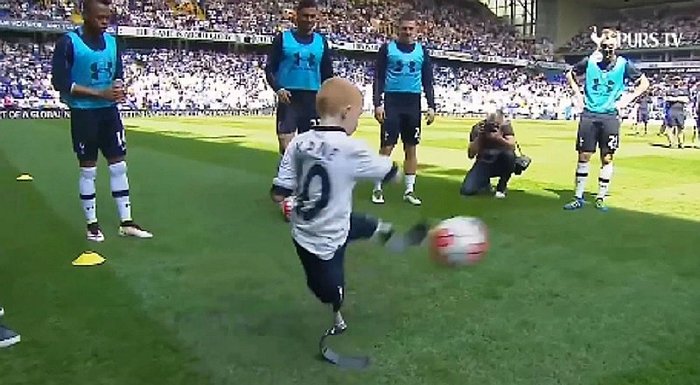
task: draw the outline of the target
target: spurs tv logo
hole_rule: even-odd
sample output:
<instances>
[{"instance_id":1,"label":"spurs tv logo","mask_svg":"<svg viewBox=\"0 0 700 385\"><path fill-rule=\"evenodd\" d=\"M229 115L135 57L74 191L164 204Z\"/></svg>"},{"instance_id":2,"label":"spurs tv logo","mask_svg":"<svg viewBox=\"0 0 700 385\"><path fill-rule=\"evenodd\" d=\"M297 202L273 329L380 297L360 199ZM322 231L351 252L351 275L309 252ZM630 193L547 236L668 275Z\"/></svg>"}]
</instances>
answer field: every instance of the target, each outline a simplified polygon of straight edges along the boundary
<instances>
[{"instance_id":1,"label":"spurs tv logo","mask_svg":"<svg viewBox=\"0 0 700 385\"><path fill-rule=\"evenodd\" d=\"M620 32L618 35L618 46L624 49L643 49L666 48L676 48L680 47L683 41L683 33L671 32L646 32L642 31L634 32L628 31L630 32Z\"/></svg>"},{"instance_id":2,"label":"spurs tv logo","mask_svg":"<svg viewBox=\"0 0 700 385\"><path fill-rule=\"evenodd\" d=\"M112 61L102 61L100 62L93 62L90 66L91 78L96 81L102 79L100 78L110 79L113 77L114 65Z\"/></svg>"}]
</instances>

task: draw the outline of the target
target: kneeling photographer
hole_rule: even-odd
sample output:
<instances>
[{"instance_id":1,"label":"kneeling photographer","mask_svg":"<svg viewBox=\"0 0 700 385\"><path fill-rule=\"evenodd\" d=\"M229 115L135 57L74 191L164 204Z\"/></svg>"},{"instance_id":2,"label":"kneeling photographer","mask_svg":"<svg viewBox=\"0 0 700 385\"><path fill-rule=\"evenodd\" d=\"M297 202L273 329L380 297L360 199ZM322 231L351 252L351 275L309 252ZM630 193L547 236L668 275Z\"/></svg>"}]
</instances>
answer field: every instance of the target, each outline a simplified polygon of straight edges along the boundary
<instances>
[{"instance_id":1,"label":"kneeling photographer","mask_svg":"<svg viewBox=\"0 0 700 385\"><path fill-rule=\"evenodd\" d=\"M490 180L493 176L499 178L495 194L495 198L505 198L508 183L513 173L521 173L529 164L529 159L525 157L517 157L515 153L516 144L514 131L510 122L505 119L502 111L498 110L494 113L489 113L486 118L475 125L471 130L468 151L469 159L477 158L475 162L467 174L461 186L460 193L466 196L492 192Z\"/></svg>"}]
</instances>

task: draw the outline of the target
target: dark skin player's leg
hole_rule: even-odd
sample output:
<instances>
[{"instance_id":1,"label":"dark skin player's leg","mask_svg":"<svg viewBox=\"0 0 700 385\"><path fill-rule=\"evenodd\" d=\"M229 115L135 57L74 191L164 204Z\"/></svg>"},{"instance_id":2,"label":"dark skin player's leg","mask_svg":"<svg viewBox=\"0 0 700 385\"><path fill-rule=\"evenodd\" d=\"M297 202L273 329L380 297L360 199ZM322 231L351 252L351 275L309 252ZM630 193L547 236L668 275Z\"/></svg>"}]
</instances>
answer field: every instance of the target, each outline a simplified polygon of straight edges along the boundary
<instances>
[{"instance_id":1,"label":"dark skin player's leg","mask_svg":"<svg viewBox=\"0 0 700 385\"><path fill-rule=\"evenodd\" d=\"M79 166L82 167L96 167L97 163L97 161L89 160L83 160L79 161ZM118 156L116 157L108 158L107 161L109 165L117 163L125 160L125 156Z\"/></svg>"},{"instance_id":2,"label":"dark skin player's leg","mask_svg":"<svg viewBox=\"0 0 700 385\"><path fill-rule=\"evenodd\" d=\"M386 146L382 146L379 151L379 152L381 155L390 156L392 153L395 146L393 145L388 145Z\"/></svg>"}]
</instances>

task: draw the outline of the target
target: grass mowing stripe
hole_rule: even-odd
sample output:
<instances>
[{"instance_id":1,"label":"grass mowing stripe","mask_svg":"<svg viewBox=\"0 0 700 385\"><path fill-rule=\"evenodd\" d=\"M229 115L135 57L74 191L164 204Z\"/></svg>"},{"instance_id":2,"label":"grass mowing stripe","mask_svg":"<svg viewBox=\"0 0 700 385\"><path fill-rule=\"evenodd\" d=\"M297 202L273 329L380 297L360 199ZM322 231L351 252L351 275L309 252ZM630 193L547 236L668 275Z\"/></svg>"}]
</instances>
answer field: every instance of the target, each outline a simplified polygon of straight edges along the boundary
<instances>
[{"instance_id":1,"label":"grass mowing stripe","mask_svg":"<svg viewBox=\"0 0 700 385\"><path fill-rule=\"evenodd\" d=\"M138 297L116 278L109 265L88 269L77 269L69 264L76 256L76 240L84 238L83 233L63 221L47 203L32 183L4 182L0 211L13 214L11 220L3 221L0 233L0 295L6 299L7 321L22 334L23 341L14 348L0 351L0 371L3 385L26 384L152 384L156 383L179 384L208 384L208 379L194 370L197 361L180 346L173 334L143 312ZM0 152L0 178L5 181L12 180L20 171L12 167Z\"/></svg>"},{"instance_id":2,"label":"grass mowing stripe","mask_svg":"<svg viewBox=\"0 0 700 385\"><path fill-rule=\"evenodd\" d=\"M635 206L636 191L654 179L664 186L676 178L689 187L697 181L681 167L673 167L674 175L658 178L662 170L643 166L654 159L635 159L635 155L664 155L668 152L626 139L611 201L621 206L604 215L590 208L574 213L564 213L560 207L570 195L573 162L572 145L541 137L571 136L575 131L570 122L559 127L518 121L519 136L536 162L523 178L516 178L507 200L499 201L487 197L464 200L456 194L466 166L463 151L426 147L420 158L435 164L424 166L417 186L425 206L411 209L400 201L402 186L387 186L387 204L381 207L368 203L370 185L362 184L357 190L356 209L381 216L404 226L423 216L476 215L488 221L493 247L484 264L468 270L440 269L429 262L423 250L392 257L368 243L354 245L348 250L346 316L351 329L337 348L349 353L371 353L375 365L366 373L346 373L315 360L317 336L328 324L327 312L308 294L299 265L289 243L289 230L265 196L279 155L254 148L272 148L270 119L238 119L210 136L227 135L225 127L246 129L243 146L134 132L129 132L135 204L145 224L160 228L152 242L131 242L109 238L103 249L113 257L109 265L138 298L144 312L172 331L216 383L299 384L511 384L654 384L673 374L683 384L699 383L694 361L700 287L700 268L694 245L699 223L641 211L676 214L672 195L659 195L652 205ZM42 192L55 213L79 219L79 208L64 207L74 200L75 185L57 182L75 179L74 170L61 166L54 180ZM30 145L60 160L71 156L65 131L52 130L44 125L26 128L28 133L42 136ZM168 119L162 127L177 132L191 130L203 137L221 120ZM21 150L22 133L11 129L11 140L0 143L11 151L16 165L33 159ZM440 121L430 128L439 138L457 137L465 121L455 121L453 128ZM365 131L360 137L376 144L374 132ZM109 222L114 209L101 209ZM48 178L48 167L38 170ZM697 212L690 206L685 217ZM691 151L681 157L696 158Z\"/></svg>"}]
</instances>

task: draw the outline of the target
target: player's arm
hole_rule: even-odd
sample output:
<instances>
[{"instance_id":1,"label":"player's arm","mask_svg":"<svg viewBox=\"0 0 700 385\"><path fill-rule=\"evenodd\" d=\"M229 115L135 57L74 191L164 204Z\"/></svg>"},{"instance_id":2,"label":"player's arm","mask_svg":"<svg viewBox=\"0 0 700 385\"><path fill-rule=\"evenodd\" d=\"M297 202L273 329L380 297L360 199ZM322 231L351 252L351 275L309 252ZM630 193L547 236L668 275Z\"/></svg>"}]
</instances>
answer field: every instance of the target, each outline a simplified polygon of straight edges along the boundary
<instances>
[{"instance_id":1,"label":"player's arm","mask_svg":"<svg viewBox=\"0 0 700 385\"><path fill-rule=\"evenodd\" d=\"M277 82L276 75L280 65L283 53L282 48L282 33L278 33L273 40L272 45L267 57L265 69L266 78L267 82L272 89L276 92L281 88Z\"/></svg>"},{"instance_id":2,"label":"player's arm","mask_svg":"<svg viewBox=\"0 0 700 385\"><path fill-rule=\"evenodd\" d=\"M334 77L333 71L332 56L333 58L332 51L327 40L324 36L323 40L324 48L324 52L321 61L320 72L321 70L321 83L328 79Z\"/></svg>"},{"instance_id":3,"label":"player's arm","mask_svg":"<svg viewBox=\"0 0 700 385\"><path fill-rule=\"evenodd\" d=\"M122 83L118 90L119 94L118 101L120 102L124 102L126 98L125 89L126 91L126 86L123 81L124 79L124 68L122 54L123 53L121 45L117 41L116 54L116 60L115 71L114 75L113 80L117 80L118 79L122 81Z\"/></svg>"},{"instance_id":4,"label":"player's arm","mask_svg":"<svg viewBox=\"0 0 700 385\"><path fill-rule=\"evenodd\" d=\"M470 140L468 148L468 159L472 159L477 156L481 148L480 144L480 140L478 140L483 128L483 124L477 124L472 127L470 134Z\"/></svg>"},{"instance_id":5,"label":"player's arm","mask_svg":"<svg viewBox=\"0 0 700 385\"><path fill-rule=\"evenodd\" d=\"M668 89L664 97L664 100L666 104L667 102L667 107L670 107L670 104L675 103L680 101L679 99L679 95L675 94L673 89Z\"/></svg>"},{"instance_id":6,"label":"player's arm","mask_svg":"<svg viewBox=\"0 0 700 385\"><path fill-rule=\"evenodd\" d=\"M575 96L580 99L583 94L579 85L576 80L576 76L580 76L585 74L586 68L588 64L588 57L585 57L580 61L575 64L568 72L567 70L566 77L568 82L574 92Z\"/></svg>"},{"instance_id":7,"label":"player's arm","mask_svg":"<svg viewBox=\"0 0 700 385\"><path fill-rule=\"evenodd\" d=\"M397 164L392 161L390 157L378 154L370 150L363 142L355 141L354 148L350 151L348 159L353 166L355 180L366 179L374 181L382 180L382 182L387 183L393 181L399 181L401 178Z\"/></svg>"},{"instance_id":8,"label":"player's arm","mask_svg":"<svg viewBox=\"0 0 700 385\"><path fill-rule=\"evenodd\" d=\"M280 163L277 176L273 178L272 186L270 190L270 194L273 201L280 202L285 198L294 194L296 187L296 162L294 158L294 155L296 151L296 141L293 139L287 147Z\"/></svg>"},{"instance_id":9,"label":"player's arm","mask_svg":"<svg viewBox=\"0 0 700 385\"><path fill-rule=\"evenodd\" d=\"M119 96L111 87L104 90L100 90L76 84L73 80L71 74L74 60L73 55L73 48L71 40L67 35L65 35L57 41L52 59L52 84L57 91L73 95L101 98L113 101L117 100Z\"/></svg>"},{"instance_id":10,"label":"player's arm","mask_svg":"<svg viewBox=\"0 0 700 385\"><path fill-rule=\"evenodd\" d=\"M116 63L115 70L114 79L124 79L124 70L123 59L122 54L123 56L123 50L121 44L120 45L118 41L117 43L116 56Z\"/></svg>"},{"instance_id":11,"label":"player's arm","mask_svg":"<svg viewBox=\"0 0 700 385\"><path fill-rule=\"evenodd\" d=\"M500 128L502 135L498 140L501 145L507 150L514 151L516 146L516 142L514 130L512 126L511 122L505 122Z\"/></svg>"},{"instance_id":12,"label":"player's arm","mask_svg":"<svg viewBox=\"0 0 700 385\"><path fill-rule=\"evenodd\" d=\"M388 48L387 44L383 44L380 48L377 54L375 64L374 84L373 85L374 90L373 99L374 104L375 108L382 106L383 102L383 97L385 86L386 75L387 67L387 58Z\"/></svg>"},{"instance_id":13,"label":"player's arm","mask_svg":"<svg viewBox=\"0 0 700 385\"><path fill-rule=\"evenodd\" d=\"M630 95L630 100L634 100L643 94L650 87L650 83L647 77L638 69L631 63L627 60L625 71L625 76L635 82L635 87L633 92L631 96Z\"/></svg>"},{"instance_id":14,"label":"player's arm","mask_svg":"<svg viewBox=\"0 0 700 385\"><path fill-rule=\"evenodd\" d=\"M435 110L434 82L433 65L427 48L423 47L424 55L424 59L422 69L422 84L429 109Z\"/></svg>"},{"instance_id":15,"label":"player's arm","mask_svg":"<svg viewBox=\"0 0 700 385\"><path fill-rule=\"evenodd\" d=\"M55 90L66 94L70 94L73 83L71 75L73 60L73 49L71 40L66 34L60 38L56 42L52 58L52 68L51 72L52 78L51 82Z\"/></svg>"}]
</instances>

